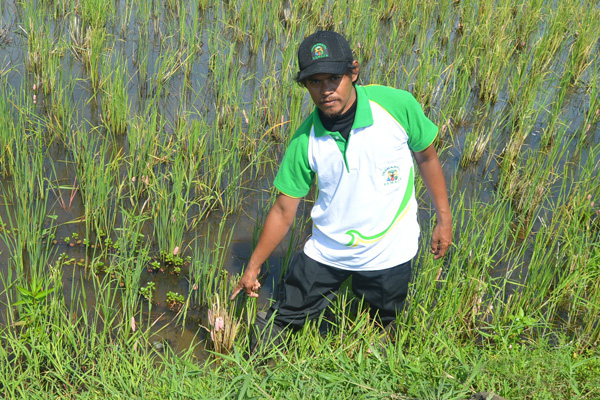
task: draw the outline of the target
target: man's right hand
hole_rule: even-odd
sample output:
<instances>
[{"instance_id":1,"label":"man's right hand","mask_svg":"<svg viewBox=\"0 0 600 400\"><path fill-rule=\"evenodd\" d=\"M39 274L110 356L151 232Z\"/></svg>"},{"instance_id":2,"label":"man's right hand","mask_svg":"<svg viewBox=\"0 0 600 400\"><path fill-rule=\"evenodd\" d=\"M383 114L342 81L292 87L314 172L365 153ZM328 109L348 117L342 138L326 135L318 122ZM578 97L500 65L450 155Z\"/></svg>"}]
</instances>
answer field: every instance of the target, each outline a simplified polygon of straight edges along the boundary
<instances>
[{"instance_id":1,"label":"man's right hand","mask_svg":"<svg viewBox=\"0 0 600 400\"><path fill-rule=\"evenodd\" d=\"M253 268L247 267L239 282L237 286L231 295L229 300L234 300L239 293L243 290L246 295L250 297L259 297L257 292L261 286L257 278L260 271L260 267L257 271Z\"/></svg>"}]
</instances>

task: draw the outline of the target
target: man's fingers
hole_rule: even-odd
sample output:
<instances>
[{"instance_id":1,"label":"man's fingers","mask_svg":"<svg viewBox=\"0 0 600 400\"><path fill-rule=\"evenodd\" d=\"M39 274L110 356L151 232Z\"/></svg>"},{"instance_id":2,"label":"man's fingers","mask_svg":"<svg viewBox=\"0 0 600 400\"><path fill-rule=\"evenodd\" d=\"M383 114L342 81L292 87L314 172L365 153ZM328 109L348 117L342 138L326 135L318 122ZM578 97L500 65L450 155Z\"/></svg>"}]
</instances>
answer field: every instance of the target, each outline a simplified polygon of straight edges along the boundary
<instances>
[{"instance_id":1,"label":"man's fingers","mask_svg":"<svg viewBox=\"0 0 600 400\"><path fill-rule=\"evenodd\" d=\"M258 293L257 292L261 286L259 282L257 281L256 280L251 289L252 290L245 293L250 297L259 297Z\"/></svg>"},{"instance_id":2,"label":"man's fingers","mask_svg":"<svg viewBox=\"0 0 600 400\"><path fill-rule=\"evenodd\" d=\"M430 247L432 255L433 254L438 254L441 246L440 247L440 242L437 236L435 234L432 238Z\"/></svg>"},{"instance_id":3,"label":"man's fingers","mask_svg":"<svg viewBox=\"0 0 600 400\"><path fill-rule=\"evenodd\" d=\"M437 254L438 250L439 250L439 246L436 244L432 243L430 249L431 253L433 254Z\"/></svg>"},{"instance_id":4,"label":"man's fingers","mask_svg":"<svg viewBox=\"0 0 600 400\"><path fill-rule=\"evenodd\" d=\"M236 299L235 298L239 293L242 289L242 287L240 286L238 286L231 295L229 299L232 300Z\"/></svg>"},{"instance_id":5,"label":"man's fingers","mask_svg":"<svg viewBox=\"0 0 600 400\"><path fill-rule=\"evenodd\" d=\"M440 258L444 257L450 246L452 241L452 235L451 228L447 227L443 229L437 224L433 231L431 241L430 250L436 260Z\"/></svg>"},{"instance_id":6,"label":"man's fingers","mask_svg":"<svg viewBox=\"0 0 600 400\"><path fill-rule=\"evenodd\" d=\"M241 282L236 288L231 295L229 299L234 300L241 291L244 290L245 294L250 297L259 297L258 293L254 293L260 289L261 285L258 281L255 281L251 288L247 289L245 287Z\"/></svg>"},{"instance_id":7,"label":"man's fingers","mask_svg":"<svg viewBox=\"0 0 600 400\"><path fill-rule=\"evenodd\" d=\"M450 243L442 243L440 242L437 249L438 250L433 253L435 254L434 259L438 259L444 257L450 245L448 244Z\"/></svg>"}]
</instances>

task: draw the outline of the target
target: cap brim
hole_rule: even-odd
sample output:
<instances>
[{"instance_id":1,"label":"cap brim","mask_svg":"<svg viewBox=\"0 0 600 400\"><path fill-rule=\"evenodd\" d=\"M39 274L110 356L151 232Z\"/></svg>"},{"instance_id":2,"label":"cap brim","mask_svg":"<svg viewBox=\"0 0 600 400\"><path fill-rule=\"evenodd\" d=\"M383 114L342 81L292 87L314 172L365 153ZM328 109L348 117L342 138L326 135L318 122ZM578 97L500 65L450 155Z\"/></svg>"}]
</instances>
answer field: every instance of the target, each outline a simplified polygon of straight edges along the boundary
<instances>
[{"instance_id":1,"label":"cap brim","mask_svg":"<svg viewBox=\"0 0 600 400\"><path fill-rule=\"evenodd\" d=\"M346 72L349 62L347 61L320 61L316 62L299 72L298 79L300 82L312 75L317 74L323 73L334 74L343 74Z\"/></svg>"}]
</instances>

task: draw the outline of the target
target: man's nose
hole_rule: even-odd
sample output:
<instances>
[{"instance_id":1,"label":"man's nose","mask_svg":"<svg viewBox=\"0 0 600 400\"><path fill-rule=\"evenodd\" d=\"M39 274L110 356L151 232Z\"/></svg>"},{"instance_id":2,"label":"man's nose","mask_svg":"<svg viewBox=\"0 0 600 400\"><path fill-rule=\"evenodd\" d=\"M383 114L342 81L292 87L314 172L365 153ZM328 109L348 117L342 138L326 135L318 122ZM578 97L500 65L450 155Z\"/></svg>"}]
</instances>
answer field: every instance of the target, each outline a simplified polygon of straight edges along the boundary
<instances>
[{"instance_id":1,"label":"man's nose","mask_svg":"<svg viewBox=\"0 0 600 400\"><path fill-rule=\"evenodd\" d=\"M329 80L325 80L322 82L321 89L322 94L330 94L334 92L335 92L337 86L333 83L328 81Z\"/></svg>"}]
</instances>

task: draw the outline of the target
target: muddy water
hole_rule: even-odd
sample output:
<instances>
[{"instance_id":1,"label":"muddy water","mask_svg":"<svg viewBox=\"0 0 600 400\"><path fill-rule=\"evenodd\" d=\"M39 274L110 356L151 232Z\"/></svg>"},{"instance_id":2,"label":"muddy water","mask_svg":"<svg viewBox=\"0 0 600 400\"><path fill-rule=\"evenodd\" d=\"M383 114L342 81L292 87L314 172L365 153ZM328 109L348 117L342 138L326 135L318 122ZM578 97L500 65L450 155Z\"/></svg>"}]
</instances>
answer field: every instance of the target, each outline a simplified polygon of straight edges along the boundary
<instances>
[{"instance_id":1,"label":"muddy water","mask_svg":"<svg viewBox=\"0 0 600 400\"><path fill-rule=\"evenodd\" d=\"M447 138L441 142L443 147L449 146L441 155L449 185L465 193L466 208L470 199L487 202L493 194L498 173L494 161L486 166L485 160L465 168L458 167L466 136L475 127L477 111L482 107L474 89L466 106L466 119L460 126L454 128L454 142ZM190 309L184 330L174 320L176 314L166 306L166 293L172 291L187 295L191 292L188 272L185 266L179 275L165 273L142 271L140 287L154 281L156 289L152 314L145 317L155 322L156 341L167 341L177 350L185 349L203 338L204 333L198 324L205 324L202 310ZM53 245L56 257L62 254L77 260L90 260L90 250L76 243L66 243L60 239L76 234L83 239L86 234L84 224L72 222L81 218L84 210L81 197L68 189L75 181L75 172L69 163L60 161L69 159L61 145L52 145L45 165L57 168L58 183L66 188L48 193L48 215L57 215L57 243ZM190 76L191 88L187 90L183 74L175 74L169 83L168 93L158 106L160 114L173 123L177 118L183 98L188 103L187 109L212 117L215 91L206 90L211 52L208 46L210 32L222 28L217 16L208 11L202 18L201 49L192 67ZM268 173L258 180L248 179L247 192L241 194L244 213L228 218L226 230L233 231L231 244L227 249L224 268L233 273L240 272L250 254L257 217L264 212L272 175ZM5 76L7 85L18 93L29 90L34 79L25 66L27 40L22 28L24 24L20 9L10 0L0 8L0 75ZM133 17L128 28L113 27L116 51L126 59L129 71L135 71L140 54L148 54L148 78L154 74L169 37L165 32L174 25L167 12L148 25L148 31L143 42L138 34L140 21ZM77 79L80 83L74 86L72 103L78 105L82 122L91 126L101 125L101 98L95 98L83 67L70 51L65 50L60 61L64 79ZM246 83L242 101L251 101L260 81L265 74L264 58L259 54L253 56L242 40L236 44L243 75L256 77ZM564 118L570 122L569 134L574 135L583 121L583 110L588 102L584 88L576 88L568 94L563 108ZM94 290L85 266L64 267L64 295L69 301L72 291L82 290L87 292L87 299L94 299ZM271 268L262 288L258 306L262 308L268 303L274 292L286 254L287 239L269 260ZM193 254L190 244L217 231L222 215L215 211L184 236L184 256ZM138 113L146 107L148 95L153 88L139 74L133 74L127 88L133 113ZM547 115L542 113L524 146L535 149L539 143ZM5 277L10 274L7 259L8 247L0 240L0 274ZM69 26L65 23L48 22L52 24L51 30L57 37L68 38ZM493 112L503 113L509 107L506 92L500 92ZM600 128L595 124L586 139L591 145L600 142ZM46 112L47 100L40 94L37 111L41 115ZM499 130L495 143L500 143L511 134L507 129ZM364 72L378 67L374 60L363 65ZM406 65L414 65L418 60L416 53L405 60ZM588 156L585 145L578 156L577 164ZM152 221L143 230L148 237L152 237ZM4 322L5 306L0 303L0 322ZM125 12L125 1L115 1L121 12ZM5 220L8 210L0 204L0 214ZM10 178L2 181L2 188L10 188ZM150 254L156 254L159 248L153 242ZM428 211L422 211L421 219L428 220ZM307 229L299 229L301 237L306 235ZM304 108L311 108L307 96ZM564 60L564 50L558 58ZM559 169L568 160L562 160ZM303 211L308 213L309 205Z\"/></svg>"}]
</instances>

